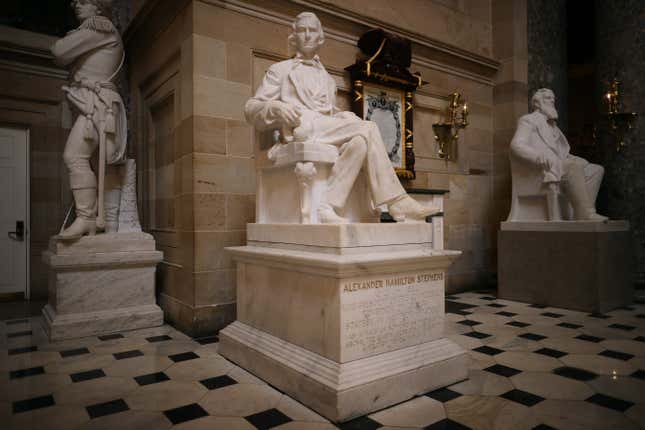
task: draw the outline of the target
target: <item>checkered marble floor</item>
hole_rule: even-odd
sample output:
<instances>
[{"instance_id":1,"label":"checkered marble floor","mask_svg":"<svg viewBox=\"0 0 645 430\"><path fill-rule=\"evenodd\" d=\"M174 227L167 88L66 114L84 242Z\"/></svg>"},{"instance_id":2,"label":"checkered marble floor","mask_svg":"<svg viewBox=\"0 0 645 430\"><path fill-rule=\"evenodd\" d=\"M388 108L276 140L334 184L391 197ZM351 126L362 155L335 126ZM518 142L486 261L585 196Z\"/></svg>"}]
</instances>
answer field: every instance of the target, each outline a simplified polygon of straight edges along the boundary
<instances>
[{"instance_id":1,"label":"checkered marble floor","mask_svg":"<svg viewBox=\"0 0 645 430\"><path fill-rule=\"evenodd\" d=\"M467 380L338 426L345 429L645 429L645 301L638 299L634 305L601 316L496 299L490 290L450 295L446 301L446 335L465 348L472 359ZM218 337L191 339L169 326L53 343L47 341L39 318L0 321L0 428L5 429L205 429L265 429L320 430L337 428L322 417L218 355Z\"/></svg>"}]
</instances>

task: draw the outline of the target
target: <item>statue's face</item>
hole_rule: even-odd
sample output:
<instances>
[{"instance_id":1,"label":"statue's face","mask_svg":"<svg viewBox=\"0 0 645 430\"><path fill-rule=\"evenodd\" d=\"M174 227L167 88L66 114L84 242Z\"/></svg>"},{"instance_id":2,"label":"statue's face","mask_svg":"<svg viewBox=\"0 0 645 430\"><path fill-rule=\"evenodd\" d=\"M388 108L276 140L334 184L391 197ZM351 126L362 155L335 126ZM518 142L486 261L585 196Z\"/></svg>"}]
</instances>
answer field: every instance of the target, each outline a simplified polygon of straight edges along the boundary
<instances>
[{"instance_id":1,"label":"statue's face","mask_svg":"<svg viewBox=\"0 0 645 430\"><path fill-rule=\"evenodd\" d=\"M295 31L293 35L297 51L307 58L313 57L317 52L324 40L322 30L319 25L319 22L313 17L309 16L305 16L297 20L295 27Z\"/></svg>"},{"instance_id":2,"label":"statue's face","mask_svg":"<svg viewBox=\"0 0 645 430\"><path fill-rule=\"evenodd\" d=\"M548 119L553 120L558 119L558 114L555 105L555 97L554 93L549 91L544 93L541 98L539 106L540 111L546 115Z\"/></svg>"},{"instance_id":3,"label":"statue's face","mask_svg":"<svg viewBox=\"0 0 645 430\"><path fill-rule=\"evenodd\" d=\"M98 15L98 8L95 4L88 0L73 0L71 4L78 20L82 22L86 19L96 15Z\"/></svg>"}]
</instances>

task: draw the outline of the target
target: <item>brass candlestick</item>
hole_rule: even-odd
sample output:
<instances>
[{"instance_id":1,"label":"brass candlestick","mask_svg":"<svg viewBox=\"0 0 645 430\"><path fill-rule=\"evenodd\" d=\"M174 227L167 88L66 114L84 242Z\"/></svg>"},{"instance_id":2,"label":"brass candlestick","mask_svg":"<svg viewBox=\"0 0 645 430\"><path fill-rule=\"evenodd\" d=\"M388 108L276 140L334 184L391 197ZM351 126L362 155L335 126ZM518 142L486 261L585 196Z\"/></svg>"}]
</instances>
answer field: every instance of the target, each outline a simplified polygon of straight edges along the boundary
<instances>
[{"instance_id":1,"label":"brass candlestick","mask_svg":"<svg viewBox=\"0 0 645 430\"><path fill-rule=\"evenodd\" d=\"M459 130L468 127L468 107L465 100L462 101L461 93L455 92L450 97L450 102L448 108L448 122L437 123L433 124L434 137L438 144L438 156L446 160L452 160L457 157L453 155L459 135Z\"/></svg>"},{"instance_id":2,"label":"brass candlestick","mask_svg":"<svg viewBox=\"0 0 645 430\"><path fill-rule=\"evenodd\" d=\"M627 130L631 129L634 121L637 117L637 113L631 112L620 112L621 106L621 82L614 78L610 85L610 90L605 94L608 106L608 111L607 116L609 121L610 133L613 134L617 142L616 147L616 151L619 152L625 146L624 137Z\"/></svg>"}]
</instances>

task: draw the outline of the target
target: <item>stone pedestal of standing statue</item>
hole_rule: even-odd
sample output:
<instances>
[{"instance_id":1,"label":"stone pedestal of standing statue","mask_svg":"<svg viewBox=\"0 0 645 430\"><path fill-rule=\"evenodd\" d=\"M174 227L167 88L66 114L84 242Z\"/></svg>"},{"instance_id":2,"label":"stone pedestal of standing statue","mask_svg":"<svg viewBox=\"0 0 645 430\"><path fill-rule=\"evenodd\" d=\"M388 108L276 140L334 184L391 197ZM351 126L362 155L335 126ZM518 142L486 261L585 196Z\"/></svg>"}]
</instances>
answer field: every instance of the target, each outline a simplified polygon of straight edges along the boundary
<instances>
[{"instance_id":1,"label":"stone pedestal of standing statue","mask_svg":"<svg viewBox=\"0 0 645 430\"><path fill-rule=\"evenodd\" d=\"M633 297L633 269L629 223L625 221L611 221L595 212L595 202L604 172L602 167L570 154L568 142L556 124L555 96L550 89L537 90L532 100L534 111L520 118L517 130L511 143L512 195L511 210L508 220L502 223L498 238L498 296L502 298L590 312L605 312L630 303Z\"/></svg>"},{"instance_id":2,"label":"stone pedestal of standing statue","mask_svg":"<svg viewBox=\"0 0 645 430\"><path fill-rule=\"evenodd\" d=\"M72 1L80 26L55 43L52 49L56 61L72 69L70 85L63 87L67 99L77 116L67 141L63 157L69 172L76 216L71 226L62 228L60 234L51 238L48 250L43 253L43 260L49 268L49 300L43 311L45 328L51 340L65 339L161 325L164 317L155 300L155 270L163 255L155 249L155 242L152 236L141 231L136 204L136 168L134 160L125 158L127 128L124 105L113 81L122 67L124 59L123 45L118 32L108 17L110 10L100 10L111 2ZM97 149L99 153L98 181L88 162Z\"/></svg>"},{"instance_id":3,"label":"stone pedestal of standing statue","mask_svg":"<svg viewBox=\"0 0 645 430\"><path fill-rule=\"evenodd\" d=\"M255 96L246 105L246 117L257 129L281 129L280 140L268 154L273 163L258 172L257 223L247 225L247 246L228 248L237 264L237 321L220 331L219 353L333 421L344 421L406 400L416 395L466 379L468 357L463 348L443 337L445 272L461 252L445 250L434 240L432 224L425 223L425 217L439 209L420 206L402 190L375 125L347 112L334 112L334 84L315 54L324 39L319 20L312 14L299 14L293 26L292 40L298 49L297 57L272 65ZM379 224L376 208L384 204L400 223Z\"/></svg>"}]
</instances>

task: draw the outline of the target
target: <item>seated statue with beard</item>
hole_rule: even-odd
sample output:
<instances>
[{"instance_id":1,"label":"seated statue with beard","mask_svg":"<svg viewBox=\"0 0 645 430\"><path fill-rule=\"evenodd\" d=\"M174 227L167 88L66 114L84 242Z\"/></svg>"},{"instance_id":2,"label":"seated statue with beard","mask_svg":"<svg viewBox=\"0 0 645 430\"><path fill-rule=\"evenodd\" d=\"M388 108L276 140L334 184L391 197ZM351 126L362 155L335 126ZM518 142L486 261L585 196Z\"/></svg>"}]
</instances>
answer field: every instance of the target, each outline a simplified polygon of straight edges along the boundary
<instances>
[{"instance_id":1,"label":"seated statue with beard","mask_svg":"<svg viewBox=\"0 0 645 430\"><path fill-rule=\"evenodd\" d=\"M519 119L518 126L510 146L511 157L515 157L519 164L512 164L513 169L523 169L527 167L540 171L542 184L553 190L557 190L567 198L573 209L573 220L603 221L607 218L596 213L595 202L604 172L603 166L590 163L584 159L570 154L570 147L566 138L557 125L558 114L555 108L555 94L549 89L543 88L536 91L532 98L533 112L524 116ZM512 209L509 221L517 220ZM513 174L514 186L517 177Z\"/></svg>"}]
</instances>

